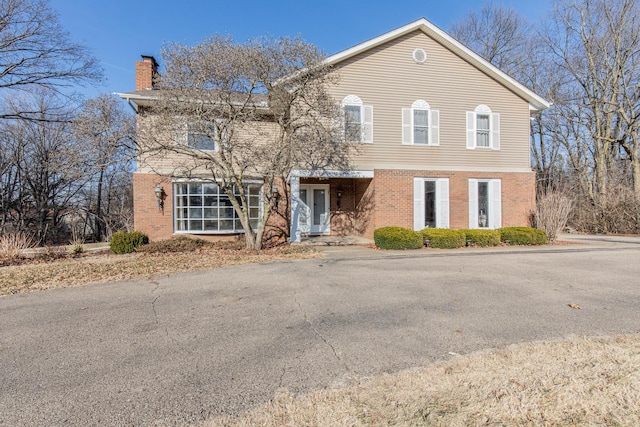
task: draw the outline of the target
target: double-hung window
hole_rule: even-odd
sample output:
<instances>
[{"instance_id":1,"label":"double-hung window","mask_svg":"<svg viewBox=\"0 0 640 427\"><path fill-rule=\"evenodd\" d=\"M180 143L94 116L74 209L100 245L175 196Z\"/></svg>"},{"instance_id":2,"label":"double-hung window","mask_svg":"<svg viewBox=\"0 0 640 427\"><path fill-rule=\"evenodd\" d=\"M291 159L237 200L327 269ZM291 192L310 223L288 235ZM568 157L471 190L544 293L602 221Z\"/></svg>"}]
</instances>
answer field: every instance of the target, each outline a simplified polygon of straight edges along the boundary
<instances>
[{"instance_id":1,"label":"double-hung window","mask_svg":"<svg viewBox=\"0 0 640 427\"><path fill-rule=\"evenodd\" d=\"M373 143L373 107L368 105L364 105L361 99L355 95L349 95L343 99L342 104L344 115L344 137L346 142L356 142Z\"/></svg>"},{"instance_id":2,"label":"double-hung window","mask_svg":"<svg viewBox=\"0 0 640 427\"><path fill-rule=\"evenodd\" d=\"M490 147L490 114L476 114L476 147Z\"/></svg>"},{"instance_id":3,"label":"double-hung window","mask_svg":"<svg viewBox=\"0 0 640 427\"><path fill-rule=\"evenodd\" d=\"M435 146L439 145L439 111L431 109L428 103L423 100L418 100L413 103L411 108L402 108L402 125L403 132L402 139L402 143L406 145L430 145Z\"/></svg>"},{"instance_id":4,"label":"double-hung window","mask_svg":"<svg viewBox=\"0 0 640 427\"><path fill-rule=\"evenodd\" d=\"M217 140L218 132L214 123L206 122L191 122L186 124L185 134L186 132L185 142L188 147L195 150L206 151L218 151L218 145Z\"/></svg>"},{"instance_id":5,"label":"double-hung window","mask_svg":"<svg viewBox=\"0 0 640 427\"><path fill-rule=\"evenodd\" d=\"M467 117L467 149L485 148L489 148L493 150L500 150L500 117L499 113L493 113L489 107L485 105L479 105L474 111L466 113Z\"/></svg>"},{"instance_id":6,"label":"double-hung window","mask_svg":"<svg viewBox=\"0 0 640 427\"><path fill-rule=\"evenodd\" d=\"M414 230L418 231L427 228L449 228L449 178L432 178L414 177Z\"/></svg>"},{"instance_id":7,"label":"double-hung window","mask_svg":"<svg viewBox=\"0 0 640 427\"><path fill-rule=\"evenodd\" d=\"M496 229L501 227L501 179L469 179L469 228L481 228Z\"/></svg>"},{"instance_id":8,"label":"double-hung window","mask_svg":"<svg viewBox=\"0 0 640 427\"><path fill-rule=\"evenodd\" d=\"M194 181L174 182L174 211L175 233L184 233L212 234L221 233L240 233L244 231L239 218L233 207L228 195L214 182ZM253 228L257 227L260 216L262 189L262 184L248 184L243 187L249 203L249 220ZM238 189L234 187L234 196L239 198L240 194Z\"/></svg>"}]
</instances>

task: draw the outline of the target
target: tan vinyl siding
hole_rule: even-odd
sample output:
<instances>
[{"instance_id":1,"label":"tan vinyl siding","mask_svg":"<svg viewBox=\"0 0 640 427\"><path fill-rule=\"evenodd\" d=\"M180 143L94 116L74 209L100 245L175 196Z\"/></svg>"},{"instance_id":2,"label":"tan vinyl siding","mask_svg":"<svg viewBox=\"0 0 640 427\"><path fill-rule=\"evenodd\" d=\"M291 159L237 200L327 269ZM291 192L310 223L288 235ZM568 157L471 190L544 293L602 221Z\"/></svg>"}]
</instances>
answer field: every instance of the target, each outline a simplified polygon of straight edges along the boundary
<instances>
[{"instance_id":1,"label":"tan vinyl siding","mask_svg":"<svg viewBox=\"0 0 640 427\"><path fill-rule=\"evenodd\" d=\"M152 149L154 145L162 145L167 147L171 145L181 143L178 139L185 137L177 134L185 132L178 123L178 130L175 125L165 123L164 126L157 122L162 119L158 116L140 114L137 117L138 137L142 152L138 155L136 173L156 173L161 175L178 176L194 176L211 177L211 172L202 166L204 160L196 160L183 153L176 153L165 149L156 151ZM255 144L269 140L274 137L276 129L274 124L270 122L252 122L237 132L237 136L242 138L243 143ZM210 154L215 157L215 151Z\"/></svg>"},{"instance_id":2,"label":"tan vinyl siding","mask_svg":"<svg viewBox=\"0 0 640 427\"><path fill-rule=\"evenodd\" d=\"M529 133L529 106L527 102L420 31L416 31L344 61L336 66L341 82L331 90L337 100L341 100L348 95L356 95L361 98L364 104L373 106L373 145L366 144L355 163L359 169L385 169L486 170L503 171L530 170ZM409 108L418 98L428 102L431 108L440 111L440 146L415 146L402 144L402 108ZM501 147L499 151L484 148L472 150L466 149L466 111L472 111L480 104L487 104L494 113L500 113L500 125ZM428 59L422 64L415 63L412 54L415 48L425 49Z\"/></svg>"}]
</instances>

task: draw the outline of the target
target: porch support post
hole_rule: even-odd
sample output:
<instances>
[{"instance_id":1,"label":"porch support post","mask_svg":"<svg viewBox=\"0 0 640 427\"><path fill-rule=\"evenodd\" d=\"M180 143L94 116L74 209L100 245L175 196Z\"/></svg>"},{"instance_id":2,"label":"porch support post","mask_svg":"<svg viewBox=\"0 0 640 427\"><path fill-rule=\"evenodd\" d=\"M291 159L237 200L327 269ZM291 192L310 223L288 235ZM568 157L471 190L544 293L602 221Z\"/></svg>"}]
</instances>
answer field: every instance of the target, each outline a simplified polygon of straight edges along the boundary
<instances>
[{"instance_id":1,"label":"porch support post","mask_svg":"<svg viewBox=\"0 0 640 427\"><path fill-rule=\"evenodd\" d=\"M300 181L300 177L296 175L292 175L289 182L290 188L290 192L291 202L290 204L291 208L290 241L291 243L300 242L301 240L301 235L299 225L299 217L300 213L299 198Z\"/></svg>"}]
</instances>

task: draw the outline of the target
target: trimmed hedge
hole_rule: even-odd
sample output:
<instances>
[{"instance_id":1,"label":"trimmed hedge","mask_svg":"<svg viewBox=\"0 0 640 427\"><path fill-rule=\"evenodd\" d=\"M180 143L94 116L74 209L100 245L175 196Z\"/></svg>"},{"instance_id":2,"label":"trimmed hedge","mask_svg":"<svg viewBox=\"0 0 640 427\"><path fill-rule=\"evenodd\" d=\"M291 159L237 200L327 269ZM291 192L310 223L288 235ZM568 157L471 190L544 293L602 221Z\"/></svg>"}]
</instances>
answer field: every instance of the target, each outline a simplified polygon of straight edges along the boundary
<instances>
[{"instance_id":1,"label":"trimmed hedge","mask_svg":"<svg viewBox=\"0 0 640 427\"><path fill-rule=\"evenodd\" d=\"M544 231L529 227L507 227L499 229L501 241L507 243L514 245L543 245L547 243L547 236Z\"/></svg>"},{"instance_id":2,"label":"trimmed hedge","mask_svg":"<svg viewBox=\"0 0 640 427\"><path fill-rule=\"evenodd\" d=\"M400 250L409 249L418 249L423 247L424 243L423 238L421 234L412 230L400 227L391 226L379 228L374 231L374 241L376 246L382 249Z\"/></svg>"},{"instance_id":3,"label":"trimmed hedge","mask_svg":"<svg viewBox=\"0 0 640 427\"><path fill-rule=\"evenodd\" d=\"M449 249L463 247L466 245L465 233L460 230L437 228L426 228L420 231L420 232L425 239L429 240L428 246L434 248Z\"/></svg>"},{"instance_id":4,"label":"trimmed hedge","mask_svg":"<svg viewBox=\"0 0 640 427\"><path fill-rule=\"evenodd\" d=\"M478 229L465 229L460 231L465 232L466 239L470 245L481 246L479 247L497 246L501 243L501 235L498 230Z\"/></svg>"},{"instance_id":5,"label":"trimmed hedge","mask_svg":"<svg viewBox=\"0 0 640 427\"><path fill-rule=\"evenodd\" d=\"M124 231L119 231L111 235L110 248L114 253L118 254L133 253L137 247L150 243L147 235L139 231L126 232Z\"/></svg>"}]
</instances>

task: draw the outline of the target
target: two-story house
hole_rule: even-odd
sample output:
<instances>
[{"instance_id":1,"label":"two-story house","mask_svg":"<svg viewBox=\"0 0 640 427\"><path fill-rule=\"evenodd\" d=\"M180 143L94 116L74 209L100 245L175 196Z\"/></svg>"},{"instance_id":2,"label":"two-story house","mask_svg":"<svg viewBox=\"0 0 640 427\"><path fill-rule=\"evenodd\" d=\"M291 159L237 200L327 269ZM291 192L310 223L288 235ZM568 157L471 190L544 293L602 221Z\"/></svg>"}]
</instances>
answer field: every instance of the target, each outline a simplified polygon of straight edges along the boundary
<instances>
[{"instance_id":1,"label":"two-story house","mask_svg":"<svg viewBox=\"0 0 640 427\"><path fill-rule=\"evenodd\" d=\"M359 126L359 143L363 145L351 171L321 171L295 170L289 175L291 219L290 240L296 243L303 235L350 234L371 237L375 228L394 225L420 230L427 227L452 228L491 228L526 225L535 206L535 175L530 166L530 113L549 107L548 102L496 68L425 19L421 19L326 58L340 74L340 80L330 90L343 107L349 126ZM188 210L180 208L185 191L204 198L204 184L188 186L181 177L160 177L142 166L134 175L134 211L136 228L149 234L151 239L167 238L174 234L225 235L241 232L238 228L207 230L197 225L192 229L182 224L189 224ZM153 102L149 92L156 66L153 58L145 57L137 65L137 91L119 95L137 105ZM158 213L153 189L163 179L167 215ZM210 209L212 215L221 216L220 208Z\"/></svg>"}]
</instances>

